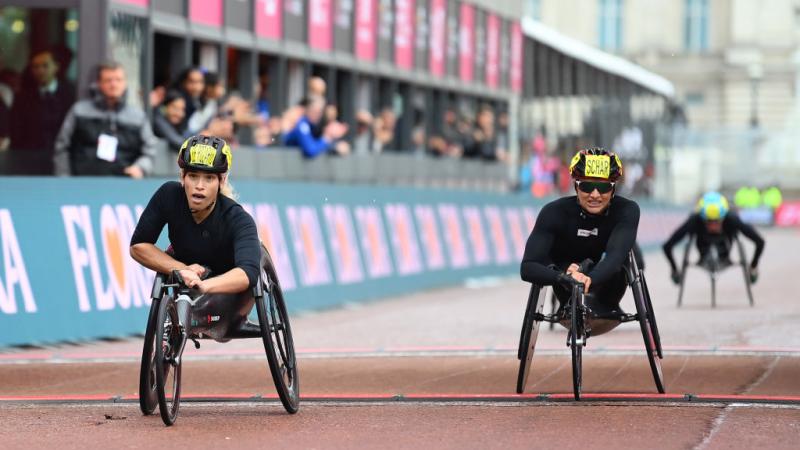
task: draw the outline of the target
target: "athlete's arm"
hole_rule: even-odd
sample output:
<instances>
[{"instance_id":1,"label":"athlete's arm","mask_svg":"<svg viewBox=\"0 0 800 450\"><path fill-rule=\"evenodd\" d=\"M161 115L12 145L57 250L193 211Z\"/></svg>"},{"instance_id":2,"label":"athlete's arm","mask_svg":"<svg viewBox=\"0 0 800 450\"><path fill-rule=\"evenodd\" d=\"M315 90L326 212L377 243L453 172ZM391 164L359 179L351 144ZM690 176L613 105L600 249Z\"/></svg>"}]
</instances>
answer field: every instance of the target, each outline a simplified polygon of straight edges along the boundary
<instances>
[{"instance_id":1,"label":"athlete's arm","mask_svg":"<svg viewBox=\"0 0 800 450\"><path fill-rule=\"evenodd\" d=\"M605 256L594 267L587 275L591 280L592 284L598 285L610 280L621 268L627 259L629 253L635 243L640 214L639 206L635 202L630 201L622 204L623 208L619 215L619 221L614 227L609 238L605 251Z\"/></svg>"},{"instance_id":2,"label":"athlete's arm","mask_svg":"<svg viewBox=\"0 0 800 450\"><path fill-rule=\"evenodd\" d=\"M527 241L520 269L521 278L525 281L542 285L551 285L557 283L560 272L548 267L552 262L549 255L555 238L559 223L558 210L550 205L546 205L539 213L534 227Z\"/></svg>"},{"instance_id":3,"label":"athlete's arm","mask_svg":"<svg viewBox=\"0 0 800 450\"><path fill-rule=\"evenodd\" d=\"M692 214L669 238L662 246L663 251L668 260L673 272L677 272L678 269L674 260L672 252L673 247L687 235L689 234L694 217Z\"/></svg>"},{"instance_id":4,"label":"athlete's arm","mask_svg":"<svg viewBox=\"0 0 800 450\"><path fill-rule=\"evenodd\" d=\"M130 245L130 254L132 258L144 266L159 273L170 274L172 270L188 269L190 267L176 260L154 245L166 222L171 187L169 183L165 183L152 196L141 216L132 235Z\"/></svg>"},{"instance_id":5,"label":"athlete's arm","mask_svg":"<svg viewBox=\"0 0 800 450\"><path fill-rule=\"evenodd\" d=\"M754 227L749 224L742 222L740 218L734 215L733 217L735 225L739 230L755 244L756 248L752 258L751 267L756 268L765 245L765 241L755 229Z\"/></svg>"}]
</instances>

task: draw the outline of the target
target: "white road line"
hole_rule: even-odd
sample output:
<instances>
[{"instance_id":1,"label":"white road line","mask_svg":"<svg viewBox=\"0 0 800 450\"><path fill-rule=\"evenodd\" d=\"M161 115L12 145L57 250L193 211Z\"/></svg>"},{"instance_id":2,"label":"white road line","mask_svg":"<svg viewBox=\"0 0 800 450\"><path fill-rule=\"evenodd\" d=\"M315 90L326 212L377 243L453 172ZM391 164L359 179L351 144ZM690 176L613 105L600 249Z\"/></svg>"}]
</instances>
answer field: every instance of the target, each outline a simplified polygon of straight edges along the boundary
<instances>
[{"instance_id":1,"label":"white road line","mask_svg":"<svg viewBox=\"0 0 800 450\"><path fill-rule=\"evenodd\" d=\"M693 450L703 450L707 448L710 444L713 438L721 428L729 412L733 409L731 405L727 405L717 416L712 423L710 430L705 434L704 439L693 448Z\"/></svg>"}]
</instances>

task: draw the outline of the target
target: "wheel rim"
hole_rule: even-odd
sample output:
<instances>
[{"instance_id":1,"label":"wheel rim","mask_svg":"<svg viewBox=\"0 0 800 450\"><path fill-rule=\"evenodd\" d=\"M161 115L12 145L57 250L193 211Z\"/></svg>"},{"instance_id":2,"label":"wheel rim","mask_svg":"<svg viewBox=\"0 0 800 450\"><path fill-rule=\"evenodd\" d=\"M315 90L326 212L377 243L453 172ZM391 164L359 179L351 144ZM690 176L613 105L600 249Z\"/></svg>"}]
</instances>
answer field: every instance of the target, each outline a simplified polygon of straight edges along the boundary
<instances>
[{"instance_id":1,"label":"wheel rim","mask_svg":"<svg viewBox=\"0 0 800 450\"><path fill-rule=\"evenodd\" d=\"M155 387L158 393L160 411L164 422L168 425L173 424L177 417L180 401L180 386L181 366L176 359L181 339L180 329L177 325L177 314L174 303L170 301L166 306L165 320L160 324L156 337L157 339L154 369Z\"/></svg>"},{"instance_id":2,"label":"wheel rim","mask_svg":"<svg viewBox=\"0 0 800 450\"><path fill-rule=\"evenodd\" d=\"M283 313L276 303L272 293L267 296L269 300L267 314L270 314L270 335L273 347L278 358L279 369L283 382L291 394L295 396L295 369L294 365L295 357L293 347L288 345L289 341L287 337L288 322L284 320Z\"/></svg>"}]
</instances>

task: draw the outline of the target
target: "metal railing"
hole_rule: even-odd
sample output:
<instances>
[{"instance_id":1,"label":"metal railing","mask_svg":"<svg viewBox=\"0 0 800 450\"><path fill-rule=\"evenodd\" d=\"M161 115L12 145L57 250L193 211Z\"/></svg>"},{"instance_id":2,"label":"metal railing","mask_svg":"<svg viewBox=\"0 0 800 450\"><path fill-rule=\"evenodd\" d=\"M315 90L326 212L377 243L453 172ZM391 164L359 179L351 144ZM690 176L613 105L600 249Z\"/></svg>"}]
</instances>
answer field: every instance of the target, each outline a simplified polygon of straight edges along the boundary
<instances>
[{"instance_id":1,"label":"metal railing","mask_svg":"<svg viewBox=\"0 0 800 450\"><path fill-rule=\"evenodd\" d=\"M263 150L241 145L234 150L232 175L233 179L253 179L339 183L346 184L402 185L411 186L478 190L502 192L508 191L510 187L508 166L498 162L444 158L396 152L362 155L357 154L344 157L332 156L321 156L314 159L304 158L296 147L275 147ZM177 168L175 161L176 153L164 148L159 150L153 175L171 177L176 176Z\"/></svg>"}]
</instances>

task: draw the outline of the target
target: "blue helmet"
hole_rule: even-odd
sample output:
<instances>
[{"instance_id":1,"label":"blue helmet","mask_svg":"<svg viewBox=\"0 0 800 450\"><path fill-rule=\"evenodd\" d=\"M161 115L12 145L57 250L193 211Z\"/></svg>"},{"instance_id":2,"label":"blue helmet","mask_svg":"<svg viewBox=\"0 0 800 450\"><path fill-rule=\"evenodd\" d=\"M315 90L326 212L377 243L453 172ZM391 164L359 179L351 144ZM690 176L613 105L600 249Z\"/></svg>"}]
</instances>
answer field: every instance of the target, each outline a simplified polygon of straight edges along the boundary
<instances>
[{"instance_id":1,"label":"blue helmet","mask_svg":"<svg viewBox=\"0 0 800 450\"><path fill-rule=\"evenodd\" d=\"M697 210L703 220L708 221L712 221L723 220L729 211L729 204L726 198L718 192L712 191L707 193L698 201Z\"/></svg>"}]
</instances>

